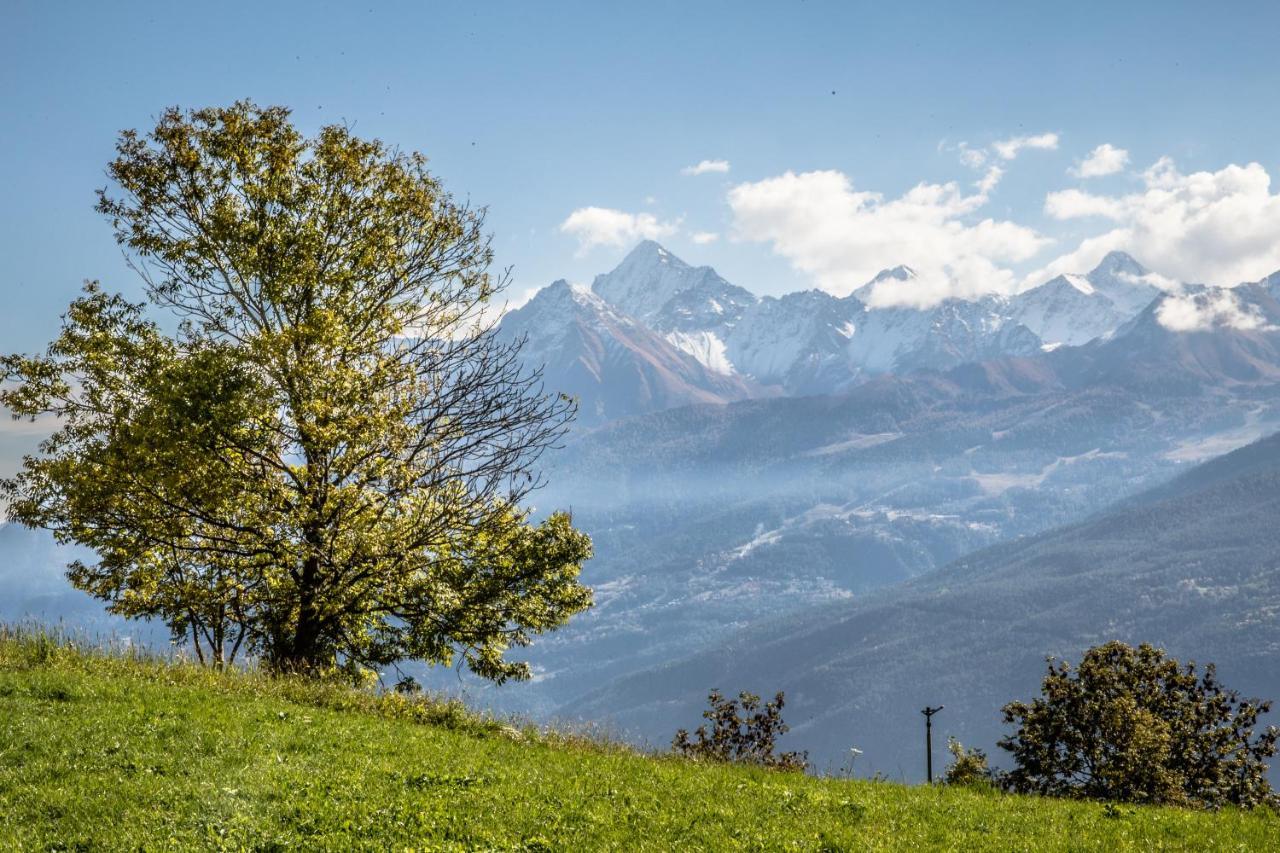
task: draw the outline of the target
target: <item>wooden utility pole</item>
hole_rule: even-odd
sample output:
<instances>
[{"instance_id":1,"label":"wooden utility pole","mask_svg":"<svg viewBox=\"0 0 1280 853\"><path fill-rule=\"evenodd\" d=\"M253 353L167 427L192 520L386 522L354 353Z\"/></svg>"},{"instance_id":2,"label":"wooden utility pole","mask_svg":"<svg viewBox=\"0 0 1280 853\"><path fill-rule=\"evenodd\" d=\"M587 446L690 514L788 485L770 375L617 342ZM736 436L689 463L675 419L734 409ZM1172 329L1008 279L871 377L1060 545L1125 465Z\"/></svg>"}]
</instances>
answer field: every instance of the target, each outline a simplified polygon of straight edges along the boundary
<instances>
[{"instance_id":1,"label":"wooden utility pole","mask_svg":"<svg viewBox=\"0 0 1280 853\"><path fill-rule=\"evenodd\" d=\"M932 716L945 708L941 705L936 707L931 707L927 706L920 712L926 717L926 758L927 776L929 784L933 784L932 757L931 724Z\"/></svg>"}]
</instances>

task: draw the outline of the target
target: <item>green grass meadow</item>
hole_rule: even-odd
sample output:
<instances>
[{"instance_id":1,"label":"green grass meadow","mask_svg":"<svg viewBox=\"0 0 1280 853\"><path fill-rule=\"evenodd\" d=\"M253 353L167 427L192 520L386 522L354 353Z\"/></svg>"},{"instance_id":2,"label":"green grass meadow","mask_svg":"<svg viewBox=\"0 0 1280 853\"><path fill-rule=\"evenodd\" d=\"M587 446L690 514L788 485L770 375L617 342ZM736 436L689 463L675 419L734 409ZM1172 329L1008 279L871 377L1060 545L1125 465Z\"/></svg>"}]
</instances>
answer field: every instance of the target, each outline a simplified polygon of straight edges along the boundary
<instances>
[{"instance_id":1,"label":"green grass meadow","mask_svg":"<svg viewBox=\"0 0 1280 853\"><path fill-rule=\"evenodd\" d=\"M124 652L89 650L33 632L0 631L0 850L928 850L1280 850L1280 817L1268 810L1207 812L1047 800L981 791L804 776L646 755L602 739L549 732L475 714L452 702L426 697L417 699L240 673L219 673Z\"/></svg>"}]
</instances>

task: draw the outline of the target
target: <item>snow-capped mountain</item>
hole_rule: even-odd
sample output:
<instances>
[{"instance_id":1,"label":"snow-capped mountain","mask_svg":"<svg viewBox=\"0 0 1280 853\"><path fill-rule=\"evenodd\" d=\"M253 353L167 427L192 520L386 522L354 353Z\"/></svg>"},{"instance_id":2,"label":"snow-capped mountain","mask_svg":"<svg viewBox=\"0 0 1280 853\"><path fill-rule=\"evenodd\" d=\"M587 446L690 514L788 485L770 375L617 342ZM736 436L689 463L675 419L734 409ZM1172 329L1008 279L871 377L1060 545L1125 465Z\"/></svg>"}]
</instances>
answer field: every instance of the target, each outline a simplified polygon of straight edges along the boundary
<instances>
[{"instance_id":1,"label":"snow-capped mountain","mask_svg":"<svg viewBox=\"0 0 1280 853\"><path fill-rule=\"evenodd\" d=\"M1006 302L996 296L973 301L950 299L928 309L897 307L866 310L861 317L859 327L850 340L847 352L850 360L864 371L871 374L926 369L945 370L963 363L1010 355L1027 355L1040 350L1040 339L1008 315Z\"/></svg>"},{"instance_id":2,"label":"snow-capped mountain","mask_svg":"<svg viewBox=\"0 0 1280 853\"><path fill-rule=\"evenodd\" d=\"M661 332L682 331L698 331L732 326L746 309L756 303L756 297L748 291L729 283L708 266L694 267L682 261L656 242L647 240L637 245L612 272L596 276L591 291L610 304Z\"/></svg>"},{"instance_id":3,"label":"snow-capped mountain","mask_svg":"<svg viewBox=\"0 0 1280 853\"><path fill-rule=\"evenodd\" d=\"M1256 282L1252 282L1253 285L1264 290L1275 299L1280 299L1280 269L1265 278Z\"/></svg>"},{"instance_id":4,"label":"snow-capped mountain","mask_svg":"<svg viewBox=\"0 0 1280 853\"><path fill-rule=\"evenodd\" d=\"M498 334L502 340L526 339L521 356L531 365L541 367L547 387L579 398L579 421L589 425L631 415L697 403L721 403L762 395L762 391L745 377L713 372L635 318L628 316L591 291L560 280L538 292L528 303L504 316Z\"/></svg>"},{"instance_id":5,"label":"snow-capped mountain","mask_svg":"<svg viewBox=\"0 0 1280 853\"><path fill-rule=\"evenodd\" d=\"M1149 305L1153 299L1161 294L1160 288L1151 283L1151 273L1130 255L1120 251L1112 251L1103 258L1095 269L1088 273L1087 278L1100 294L1108 298L1122 315L1133 317Z\"/></svg>"},{"instance_id":6,"label":"snow-capped mountain","mask_svg":"<svg viewBox=\"0 0 1280 853\"><path fill-rule=\"evenodd\" d=\"M748 291L729 283L708 266L692 267L655 242L647 239L637 245L612 272L597 276L592 286L593 293L659 332L675 347L693 356L707 369L719 374L730 375L741 373L727 357L726 338L745 312L756 304L757 298Z\"/></svg>"},{"instance_id":7,"label":"snow-capped mountain","mask_svg":"<svg viewBox=\"0 0 1280 853\"><path fill-rule=\"evenodd\" d=\"M1144 309L1161 291L1147 281L1148 271L1130 256L1122 252L1112 252L1088 275L1060 275L1041 285L1010 298L1008 315L1039 336L1045 345L1078 345L1113 332Z\"/></svg>"},{"instance_id":8,"label":"snow-capped mountain","mask_svg":"<svg viewBox=\"0 0 1280 853\"><path fill-rule=\"evenodd\" d=\"M1063 275L1011 298L950 299L929 308L876 306L876 290L912 280L917 274L905 265L886 269L851 295L840 299L818 289L762 299L727 281L708 266L693 267L653 241L643 241L612 271L596 277L590 291L558 282L540 292L527 306L503 318L502 333L527 335L526 359L546 366L554 387L583 398L583 420L591 423L693 402L719 402L763 395L814 395L842 391L870 376L923 369L948 370L962 364L1013 356L1027 356L1062 345L1075 346L1116 333L1163 293L1140 264L1123 252L1112 252L1088 275Z\"/></svg>"},{"instance_id":9,"label":"snow-capped mountain","mask_svg":"<svg viewBox=\"0 0 1280 853\"><path fill-rule=\"evenodd\" d=\"M1079 350L1080 356L1093 363L1084 380L1092 382L1106 381L1127 387L1151 385L1207 385L1220 389L1231 386L1280 383L1280 303L1266 288L1264 283L1244 284L1231 288L1188 285L1180 292L1162 294L1110 338L1097 341Z\"/></svg>"},{"instance_id":10,"label":"snow-capped mountain","mask_svg":"<svg viewBox=\"0 0 1280 853\"><path fill-rule=\"evenodd\" d=\"M1097 291L1084 275L1060 275L1037 287L1016 296L1010 302L1010 313L1023 325L1034 332L1047 345L1079 345L1112 331L1127 318L1121 317L1112 302Z\"/></svg>"},{"instance_id":11,"label":"snow-capped mountain","mask_svg":"<svg viewBox=\"0 0 1280 853\"><path fill-rule=\"evenodd\" d=\"M727 332L725 354L735 370L753 377L762 384L779 386L794 394L831 393L848 385L860 373L848 355L849 343L865 310L861 303L851 298L839 299L819 289L786 294L779 298L765 297L745 312L739 322Z\"/></svg>"},{"instance_id":12,"label":"snow-capped mountain","mask_svg":"<svg viewBox=\"0 0 1280 853\"><path fill-rule=\"evenodd\" d=\"M883 286L893 286L888 282L906 282L917 278L917 273L910 267L903 264L892 268L883 270L879 273L869 282L853 291L852 296L865 303L873 301L873 294Z\"/></svg>"}]
</instances>

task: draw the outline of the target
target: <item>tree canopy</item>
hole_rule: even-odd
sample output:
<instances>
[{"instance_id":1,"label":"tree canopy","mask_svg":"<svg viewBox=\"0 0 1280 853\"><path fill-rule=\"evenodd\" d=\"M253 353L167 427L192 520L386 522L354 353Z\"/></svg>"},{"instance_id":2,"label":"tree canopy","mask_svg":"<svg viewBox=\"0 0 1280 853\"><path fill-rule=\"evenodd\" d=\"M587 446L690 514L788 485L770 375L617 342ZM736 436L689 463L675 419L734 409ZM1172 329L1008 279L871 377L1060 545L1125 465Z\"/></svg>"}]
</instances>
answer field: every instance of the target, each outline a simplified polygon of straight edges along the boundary
<instances>
[{"instance_id":1,"label":"tree canopy","mask_svg":"<svg viewBox=\"0 0 1280 853\"><path fill-rule=\"evenodd\" d=\"M1002 778L1008 787L1021 792L1135 802L1209 806L1232 804L1247 806L1273 801L1265 759L1275 754L1279 733L1273 725L1259 730L1258 717L1271 709L1270 701L1245 700L1219 683L1212 663L1198 675L1194 664L1183 665L1147 643L1135 648L1116 641L1090 649L1075 670L1066 662L1050 662L1039 699L1004 706L1005 723L1017 723L1018 730L999 744L1012 754L1017 766Z\"/></svg>"},{"instance_id":2,"label":"tree canopy","mask_svg":"<svg viewBox=\"0 0 1280 853\"><path fill-rule=\"evenodd\" d=\"M55 416L58 429L4 486L11 517L94 549L98 560L69 567L71 581L126 616L160 616L204 658L222 664L247 647L278 669L314 672L338 666L380 666L409 658L449 664L460 655L472 670L490 679L527 678L528 666L504 655L591 605L590 591L577 581L591 541L558 512L535 524L525 501L541 483L538 459L561 439L575 411L571 400L549 392L520 359L520 344L499 342L489 308L508 280L494 273L483 211L455 201L427 170L424 156L397 152L335 124L306 139L291 123L288 109L241 102L226 108L164 111L149 134L123 131L98 204L145 284L147 303L134 304L91 283L65 314L61 333L43 355L4 357L0 402L19 417Z\"/></svg>"}]
</instances>

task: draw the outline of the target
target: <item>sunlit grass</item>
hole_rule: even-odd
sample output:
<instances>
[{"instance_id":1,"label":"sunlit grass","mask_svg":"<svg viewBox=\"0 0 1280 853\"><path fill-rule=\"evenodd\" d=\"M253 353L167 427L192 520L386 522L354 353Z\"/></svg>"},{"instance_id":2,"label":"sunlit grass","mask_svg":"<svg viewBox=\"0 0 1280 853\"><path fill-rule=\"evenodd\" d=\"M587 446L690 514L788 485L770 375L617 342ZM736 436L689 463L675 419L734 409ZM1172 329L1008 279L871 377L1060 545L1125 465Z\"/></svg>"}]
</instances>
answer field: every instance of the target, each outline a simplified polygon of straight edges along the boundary
<instances>
[{"instance_id":1,"label":"sunlit grass","mask_svg":"<svg viewBox=\"0 0 1280 853\"><path fill-rule=\"evenodd\" d=\"M0 849L290 849L571 850L782 849L813 850L920 849L1269 849L1280 839L1280 818L1269 812L1202 812L1042 800L982 792L810 777L644 755L601 738L556 732L472 712L456 701L431 696L409 697L247 673L218 673L124 649L100 651L33 632L0 631Z\"/></svg>"}]
</instances>

